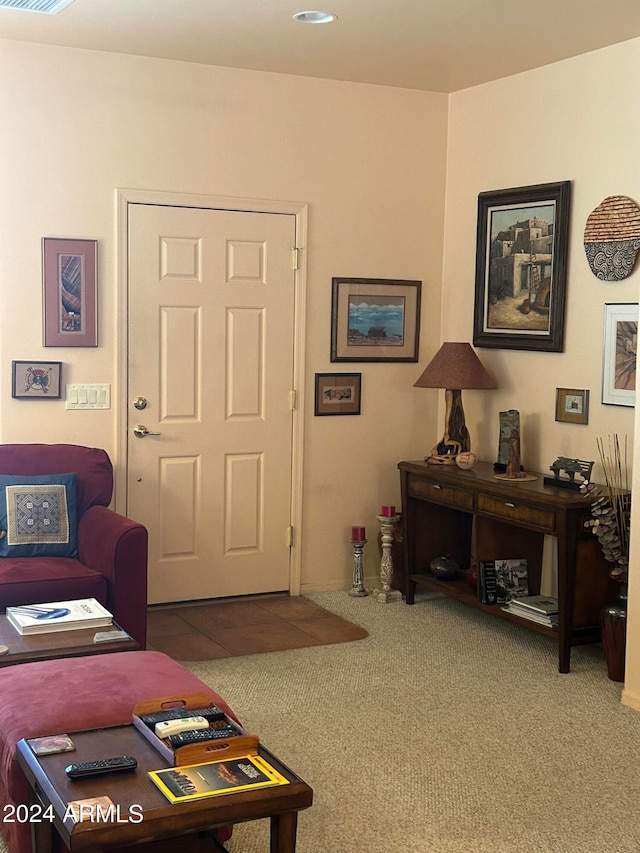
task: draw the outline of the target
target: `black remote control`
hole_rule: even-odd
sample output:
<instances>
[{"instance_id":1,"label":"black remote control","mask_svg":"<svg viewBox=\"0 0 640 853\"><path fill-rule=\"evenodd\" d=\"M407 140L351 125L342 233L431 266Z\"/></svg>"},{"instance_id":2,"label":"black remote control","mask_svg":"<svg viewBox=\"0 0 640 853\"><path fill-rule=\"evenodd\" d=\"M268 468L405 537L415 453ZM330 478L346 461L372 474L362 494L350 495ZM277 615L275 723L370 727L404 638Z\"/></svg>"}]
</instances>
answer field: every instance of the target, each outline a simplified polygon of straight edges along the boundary
<instances>
[{"instance_id":1,"label":"black remote control","mask_svg":"<svg viewBox=\"0 0 640 853\"><path fill-rule=\"evenodd\" d=\"M67 776L71 779L79 779L90 776L103 774L120 771L134 770L137 766L137 760L130 756L121 756L112 758L83 762L69 765L65 769Z\"/></svg>"},{"instance_id":2,"label":"black remote control","mask_svg":"<svg viewBox=\"0 0 640 853\"><path fill-rule=\"evenodd\" d=\"M157 723L172 720L195 716L201 716L210 722L222 720L226 720L226 715L221 709L215 706L211 706L206 708L188 710L184 708L178 708L142 715L141 719L149 728L154 729Z\"/></svg>"},{"instance_id":3,"label":"black remote control","mask_svg":"<svg viewBox=\"0 0 640 853\"><path fill-rule=\"evenodd\" d=\"M224 739L237 736L241 733L234 726L228 726L221 728L213 728L198 730L192 730L169 736L168 741L173 748L177 748L184 745L206 741Z\"/></svg>"}]
</instances>

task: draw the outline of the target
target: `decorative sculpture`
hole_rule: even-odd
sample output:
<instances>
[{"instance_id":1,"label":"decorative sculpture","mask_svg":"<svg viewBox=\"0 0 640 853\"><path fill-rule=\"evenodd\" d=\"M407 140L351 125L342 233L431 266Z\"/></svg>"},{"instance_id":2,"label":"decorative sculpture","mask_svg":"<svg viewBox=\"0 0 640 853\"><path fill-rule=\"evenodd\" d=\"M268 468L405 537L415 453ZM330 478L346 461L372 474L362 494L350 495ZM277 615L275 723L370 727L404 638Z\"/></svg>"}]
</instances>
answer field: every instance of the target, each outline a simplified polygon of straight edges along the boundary
<instances>
[{"instance_id":1,"label":"decorative sculpture","mask_svg":"<svg viewBox=\"0 0 640 853\"><path fill-rule=\"evenodd\" d=\"M545 485L550 485L579 490L582 482L590 480L592 469L595 461L587 461L559 456L550 468L554 475L553 477L545 477L543 481ZM577 481L575 478L577 473L583 480Z\"/></svg>"},{"instance_id":2,"label":"decorative sculpture","mask_svg":"<svg viewBox=\"0 0 640 853\"><path fill-rule=\"evenodd\" d=\"M538 479L537 475L527 473L521 463L521 446L520 415L518 410L509 410L500 413L500 429L498 458L494 466L494 471L501 472L493 474L495 479L502 480L527 482Z\"/></svg>"},{"instance_id":3,"label":"decorative sculpture","mask_svg":"<svg viewBox=\"0 0 640 853\"><path fill-rule=\"evenodd\" d=\"M510 462L513 470L515 460L514 458L516 449L512 437L517 433L519 445L520 427L520 418L519 411L511 409L499 413L499 440L498 457L493 469L506 473ZM520 450L518 445L517 452L518 458L517 463L519 471L519 463Z\"/></svg>"}]
</instances>

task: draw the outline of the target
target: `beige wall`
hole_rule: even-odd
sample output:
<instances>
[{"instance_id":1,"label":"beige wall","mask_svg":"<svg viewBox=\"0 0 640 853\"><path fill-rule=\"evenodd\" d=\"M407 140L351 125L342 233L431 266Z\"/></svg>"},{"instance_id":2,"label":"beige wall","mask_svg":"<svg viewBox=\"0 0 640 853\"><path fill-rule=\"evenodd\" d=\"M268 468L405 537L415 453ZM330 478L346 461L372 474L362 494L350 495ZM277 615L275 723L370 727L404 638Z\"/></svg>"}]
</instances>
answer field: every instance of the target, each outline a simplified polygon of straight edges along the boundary
<instances>
[{"instance_id":1,"label":"beige wall","mask_svg":"<svg viewBox=\"0 0 640 853\"><path fill-rule=\"evenodd\" d=\"M307 329L303 519L302 590L348 587L353 565L348 542L351 524L366 524L371 543L365 551L365 572L372 577L380 569L375 540L375 516L382 502L400 504L397 461L422 456L434 433L436 417L426 396L411 387L422 367L415 364L330 364L331 277L336 275L423 280L422 364L438 346L445 177L447 98L443 95L55 48L4 41L0 55L0 155L3 195L0 215L3 273L0 282L0 441L65 441L105 446L118 466L116 411L66 412L62 401L11 400L11 359L62 360L65 382L109 382L117 392L117 259L115 189L121 187L309 203ZM44 236L96 238L99 242L99 345L98 349L42 348L40 239ZM363 373L362 416L313 418L313 373L335 371Z\"/></svg>"},{"instance_id":2,"label":"beige wall","mask_svg":"<svg viewBox=\"0 0 640 853\"><path fill-rule=\"evenodd\" d=\"M598 460L596 437L615 433L628 436L633 448L634 409L601 405L603 303L608 302L638 302L639 262L633 274L621 283L599 282L591 273L583 253L583 235L586 218L605 196L624 194L640 204L640 172L637 165L640 115L629 93L638 91L640 80L640 40L636 40L451 95L443 273L443 340L472 340L473 331L473 299L477 194L482 191L565 180L572 181L572 211L570 224L565 347L564 353L534 353L522 351L477 349L479 356L498 381L497 391L465 393L467 419L480 457L491 460L497 456L498 412L511 408L521 411L523 463L531 470L545 471L558 454ZM636 558L631 566L630 619L626 692L640 709L640 589L635 589ZM554 422L555 387L589 388L591 393L589 423L586 427ZM594 470L595 480L603 481L600 465ZM640 527L640 507L634 514L634 524Z\"/></svg>"},{"instance_id":3,"label":"beige wall","mask_svg":"<svg viewBox=\"0 0 640 853\"><path fill-rule=\"evenodd\" d=\"M600 405L603 303L638 300L638 272L619 284L599 283L588 270L581 243L586 216L606 195L625 194L640 202L640 174L636 166L640 116L630 95L640 88L640 39L450 96L4 42L0 56L2 127L0 142L4 194L0 214L3 272L0 284L0 441L89 441L116 453L116 411L69 413L62 402L13 401L10 396L11 359L36 358L64 361L65 381L117 383L115 187L124 187L308 202L309 210L306 434L302 590L349 586L352 571L346 542L351 524L366 524L369 534L365 570L370 577L377 569L374 516L381 502L399 504L397 460L422 456L442 431L443 403L439 392L412 388L412 383L442 340L472 340L476 194L485 190L571 179L573 185L564 353L478 350L500 386L495 392L464 392L465 409L477 454L490 462L496 456L498 412L509 407L521 411L524 464L542 471L560 454L595 459L595 437L613 432L634 436L634 410ZM329 320L332 275L417 278L424 281L420 365L366 364L345 366L363 373L363 414L357 418L313 418L312 374L342 367L329 362ZM96 350L42 349L40 239L44 235L98 238L100 254L100 347ZM640 590L636 590L632 563L626 701L640 708ZM574 426L554 422L555 387L590 388L590 425Z\"/></svg>"}]
</instances>

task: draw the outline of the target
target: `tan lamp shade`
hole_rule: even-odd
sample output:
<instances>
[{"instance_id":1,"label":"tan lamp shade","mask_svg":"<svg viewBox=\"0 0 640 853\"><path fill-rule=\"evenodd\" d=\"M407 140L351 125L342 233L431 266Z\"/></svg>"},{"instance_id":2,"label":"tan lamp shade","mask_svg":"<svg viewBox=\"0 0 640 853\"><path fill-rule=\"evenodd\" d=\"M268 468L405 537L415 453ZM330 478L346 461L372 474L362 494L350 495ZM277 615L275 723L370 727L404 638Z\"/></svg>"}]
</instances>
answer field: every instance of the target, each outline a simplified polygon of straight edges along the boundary
<instances>
[{"instance_id":1,"label":"tan lamp shade","mask_svg":"<svg viewBox=\"0 0 640 853\"><path fill-rule=\"evenodd\" d=\"M496 389L496 384L484 367L470 344L465 342L444 342L440 348L414 385L416 387L454 389Z\"/></svg>"},{"instance_id":2,"label":"tan lamp shade","mask_svg":"<svg viewBox=\"0 0 640 853\"><path fill-rule=\"evenodd\" d=\"M413 387L446 389L445 433L442 440L432 450L430 456L424 457L427 461L436 464L454 464L459 454L470 450L470 437L465 421L461 395L461 389L493 389L497 384L487 372L469 343L463 342L444 342Z\"/></svg>"}]
</instances>

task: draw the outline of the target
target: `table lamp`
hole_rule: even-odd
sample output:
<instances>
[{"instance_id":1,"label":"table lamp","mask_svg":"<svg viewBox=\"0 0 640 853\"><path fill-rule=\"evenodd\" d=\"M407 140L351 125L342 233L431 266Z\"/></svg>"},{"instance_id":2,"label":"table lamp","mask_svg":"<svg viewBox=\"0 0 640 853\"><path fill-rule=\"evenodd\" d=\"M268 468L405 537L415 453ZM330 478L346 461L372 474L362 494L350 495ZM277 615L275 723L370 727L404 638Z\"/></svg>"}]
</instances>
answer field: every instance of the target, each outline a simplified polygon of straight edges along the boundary
<instances>
[{"instance_id":1,"label":"table lamp","mask_svg":"<svg viewBox=\"0 0 640 853\"><path fill-rule=\"evenodd\" d=\"M432 450L430 455L424 458L427 462L435 464L455 464L458 454L470 451L470 437L465 421L461 395L461 389L492 389L496 387L494 380L487 372L469 343L463 342L444 342L413 387L433 388L444 388L446 405L445 420L445 429L443 438Z\"/></svg>"}]
</instances>

